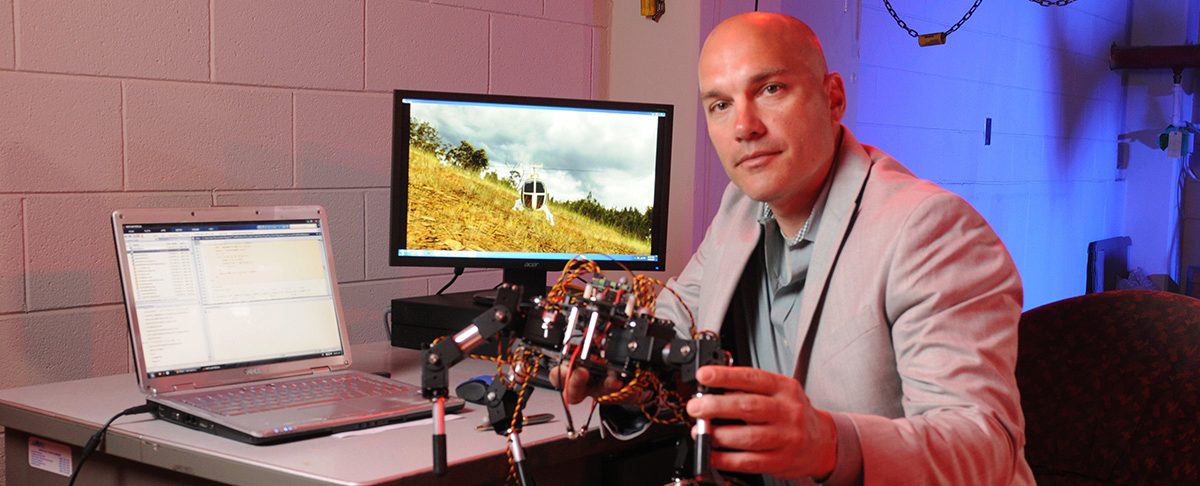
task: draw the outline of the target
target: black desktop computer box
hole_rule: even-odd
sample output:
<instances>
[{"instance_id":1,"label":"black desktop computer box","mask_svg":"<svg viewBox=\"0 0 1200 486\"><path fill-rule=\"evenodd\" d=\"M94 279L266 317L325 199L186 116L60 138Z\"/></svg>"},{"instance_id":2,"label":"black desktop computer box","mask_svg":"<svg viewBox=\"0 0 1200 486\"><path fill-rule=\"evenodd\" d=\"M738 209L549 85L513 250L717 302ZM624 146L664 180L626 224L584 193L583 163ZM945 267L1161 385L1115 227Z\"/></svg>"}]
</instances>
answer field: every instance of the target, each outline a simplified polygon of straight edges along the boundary
<instances>
[{"instance_id":1,"label":"black desktop computer box","mask_svg":"<svg viewBox=\"0 0 1200 486\"><path fill-rule=\"evenodd\" d=\"M474 319L491 307L475 303L474 296L477 292L458 293L396 299L392 300L391 307L392 311L391 342L393 346L414 349L423 349L436 339L443 336L451 336L471 324ZM494 343L487 343L471 353L496 356L496 347Z\"/></svg>"}]
</instances>

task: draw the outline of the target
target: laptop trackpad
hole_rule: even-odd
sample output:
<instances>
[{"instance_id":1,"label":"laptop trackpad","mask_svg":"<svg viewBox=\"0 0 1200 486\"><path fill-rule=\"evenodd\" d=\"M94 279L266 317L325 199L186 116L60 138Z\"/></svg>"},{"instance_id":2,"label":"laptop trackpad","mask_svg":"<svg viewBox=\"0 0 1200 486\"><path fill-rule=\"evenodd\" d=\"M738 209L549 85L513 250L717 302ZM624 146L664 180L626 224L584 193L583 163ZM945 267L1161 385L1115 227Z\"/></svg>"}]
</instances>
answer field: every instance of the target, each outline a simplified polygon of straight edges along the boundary
<instances>
[{"instance_id":1,"label":"laptop trackpad","mask_svg":"<svg viewBox=\"0 0 1200 486\"><path fill-rule=\"evenodd\" d=\"M296 412L304 417L317 417L329 419L340 418L350 416L358 416L368 411L361 404L353 400L349 400L336 403L321 404L298 408Z\"/></svg>"},{"instance_id":2,"label":"laptop trackpad","mask_svg":"<svg viewBox=\"0 0 1200 486\"><path fill-rule=\"evenodd\" d=\"M343 418L360 416L364 414L363 408L349 401L344 402L320 404L288 410L265 414L269 421L276 422L291 426L295 426L317 422L323 422Z\"/></svg>"}]
</instances>

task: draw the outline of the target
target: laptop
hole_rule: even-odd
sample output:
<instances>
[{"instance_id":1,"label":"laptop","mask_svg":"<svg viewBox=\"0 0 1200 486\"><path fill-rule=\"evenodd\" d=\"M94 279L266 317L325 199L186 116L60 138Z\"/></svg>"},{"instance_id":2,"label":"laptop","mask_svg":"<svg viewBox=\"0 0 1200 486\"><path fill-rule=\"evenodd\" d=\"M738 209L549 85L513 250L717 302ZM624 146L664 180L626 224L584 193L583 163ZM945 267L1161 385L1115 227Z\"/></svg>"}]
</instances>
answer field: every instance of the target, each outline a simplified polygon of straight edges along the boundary
<instances>
[{"instance_id":1,"label":"laptop","mask_svg":"<svg viewBox=\"0 0 1200 486\"><path fill-rule=\"evenodd\" d=\"M319 206L118 209L112 218L138 382L157 418L251 444L269 444L430 416L433 407L418 387L349 368L352 364L348 333L335 276L326 211ZM461 399L446 400L448 412L463 408Z\"/></svg>"}]
</instances>

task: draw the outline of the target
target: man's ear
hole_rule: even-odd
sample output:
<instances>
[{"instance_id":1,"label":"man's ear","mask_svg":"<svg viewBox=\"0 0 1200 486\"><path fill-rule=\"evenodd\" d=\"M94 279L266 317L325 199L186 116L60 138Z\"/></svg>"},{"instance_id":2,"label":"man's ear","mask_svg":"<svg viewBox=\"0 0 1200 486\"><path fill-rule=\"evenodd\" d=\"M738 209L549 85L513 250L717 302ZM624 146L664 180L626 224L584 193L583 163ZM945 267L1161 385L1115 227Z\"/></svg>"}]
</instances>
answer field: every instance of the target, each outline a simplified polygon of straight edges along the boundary
<instances>
[{"instance_id":1,"label":"man's ear","mask_svg":"<svg viewBox=\"0 0 1200 486\"><path fill-rule=\"evenodd\" d=\"M846 95L843 81L839 73L835 72L831 72L824 77L824 86L829 104L832 121L835 125L840 122L846 110Z\"/></svg>"}]
</instances>

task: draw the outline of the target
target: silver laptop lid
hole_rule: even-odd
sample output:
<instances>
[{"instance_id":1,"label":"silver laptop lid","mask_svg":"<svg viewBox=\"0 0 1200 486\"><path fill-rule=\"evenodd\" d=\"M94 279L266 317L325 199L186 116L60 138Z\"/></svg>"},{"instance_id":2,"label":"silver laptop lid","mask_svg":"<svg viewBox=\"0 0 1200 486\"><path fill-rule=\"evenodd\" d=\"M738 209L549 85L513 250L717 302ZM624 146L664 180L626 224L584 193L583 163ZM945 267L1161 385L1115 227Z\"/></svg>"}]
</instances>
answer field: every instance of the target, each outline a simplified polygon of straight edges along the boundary
<instances>
[{"instance_id":1,"label":"silver laptop lid","mask_svg":"<svg viewBox=\"0 0 1200 486\"><path fill-rule=\"evenodd\" d=\"M252 381L350 367L349 339L337 287L325 209L318 206L280 206L276 207L227 207L184 209L126 209L113 212L114 231L139 384L147 392L156 393Z\"/></svg>"}]
</instances>

